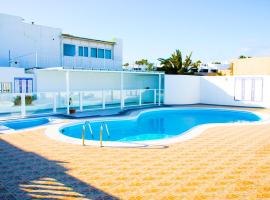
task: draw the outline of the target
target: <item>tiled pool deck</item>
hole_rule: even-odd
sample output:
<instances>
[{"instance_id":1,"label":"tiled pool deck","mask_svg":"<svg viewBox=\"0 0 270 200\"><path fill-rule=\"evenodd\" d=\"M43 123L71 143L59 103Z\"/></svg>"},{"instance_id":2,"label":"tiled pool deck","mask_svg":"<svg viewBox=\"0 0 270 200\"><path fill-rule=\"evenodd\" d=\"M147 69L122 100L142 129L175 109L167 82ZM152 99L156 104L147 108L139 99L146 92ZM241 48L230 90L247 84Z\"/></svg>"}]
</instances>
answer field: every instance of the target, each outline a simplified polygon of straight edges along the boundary
<instances>
[{"instance_id":1,"label":"tiled pool deck","mask_svg":"<svg viewBox=\"0 0 270 200\"><path fill-rule=\"evenodd\" d=\"M132 148L103 148L73 145L53 140L44 135L44 129L5 135L0 135L0 199L28 199L32 198L45 199L270 199L270 124L262 125L226 126L210 128L197 137L181 143L173 144L166 148L156 147L146 149ZM256 111L270 114L270 110L250 109Z\"/></svg>"}]
</instances>

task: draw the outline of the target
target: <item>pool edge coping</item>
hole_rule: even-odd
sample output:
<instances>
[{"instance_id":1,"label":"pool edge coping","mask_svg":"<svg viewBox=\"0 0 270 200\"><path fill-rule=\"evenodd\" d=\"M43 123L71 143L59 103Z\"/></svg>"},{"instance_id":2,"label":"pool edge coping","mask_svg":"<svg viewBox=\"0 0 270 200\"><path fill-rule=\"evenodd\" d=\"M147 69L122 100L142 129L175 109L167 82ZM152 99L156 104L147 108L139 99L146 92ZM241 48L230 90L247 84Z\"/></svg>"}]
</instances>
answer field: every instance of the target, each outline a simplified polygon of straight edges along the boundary
<instances>
[{"instance_id":1,"label":"pool edge coping","mask_svg":"<svg viewBox=\"0 0 270 200\"><path fill-rule=\"evenodd\" d=\"M210 128L222 126L231 126L259 125L266 124L270 123L270 117L263 113L256 111L248 111L243 109L227 108L200 107L169 107L171 108L165 107L161 108L152 108L144 110L135 110L131 112L125 116L109 116L101 119L103 120L107 120L111 121L116 120L128 120L132 119L137 118L143 113L155 110L155 111L160 110L173 110L178 109L176 110L187 109L213 109L226 110L233 111L246 112L252 113L260 117L261 121L249 122L244 122L222 123L218 123L204 124L196 126L192 128L177 136L173 136L173 137L155 140L150 140L130 142L107 141L103 141L103 147L137 147L153 145L167 145L171 144L185 141L196 137L202 133L206 130ZM82 120L76 120L69 122L58 124L47 128L44 133L50 138L55 140L78 145L82 145L82 139L75 138L67 136L61 133L60 133L59 129L68 125L82 123L80 122L84 121L88 119L84 119ZM100 146L100 142L91 140L85 140L85 145L96 146ZM89 118L93 121L101 121L100 118ZM135 113L138 114L131 115Z\"/></svg>"}]
</instances>

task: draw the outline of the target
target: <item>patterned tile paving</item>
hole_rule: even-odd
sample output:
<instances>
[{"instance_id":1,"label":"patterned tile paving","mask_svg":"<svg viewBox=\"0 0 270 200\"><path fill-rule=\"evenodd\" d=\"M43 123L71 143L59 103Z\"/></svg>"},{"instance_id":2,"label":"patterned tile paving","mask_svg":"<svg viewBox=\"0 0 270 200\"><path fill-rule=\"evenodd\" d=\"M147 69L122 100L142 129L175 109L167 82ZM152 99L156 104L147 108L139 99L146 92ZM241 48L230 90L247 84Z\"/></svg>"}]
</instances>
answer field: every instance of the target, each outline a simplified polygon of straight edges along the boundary
<instances>
[{"instance_id":1,"label":"patterned tile paving","mask_svg":"<svg viewBox=\"0 0 270 200\"><path fill-rule=\"evenodd\" d=\"M120 148L98 148L87 146L81 146L64 143L52 140L44 135L44 129L36 131L30 131L7 135L0 135L0 199L127 199L247 199L270 199L270 124L251 126L236 126L232 127L226 126L210 128L196 138L184 142L171 145L167 148L132 149ZM270 114L269 109L260 111Z\"/></svg>"}]
</instances>

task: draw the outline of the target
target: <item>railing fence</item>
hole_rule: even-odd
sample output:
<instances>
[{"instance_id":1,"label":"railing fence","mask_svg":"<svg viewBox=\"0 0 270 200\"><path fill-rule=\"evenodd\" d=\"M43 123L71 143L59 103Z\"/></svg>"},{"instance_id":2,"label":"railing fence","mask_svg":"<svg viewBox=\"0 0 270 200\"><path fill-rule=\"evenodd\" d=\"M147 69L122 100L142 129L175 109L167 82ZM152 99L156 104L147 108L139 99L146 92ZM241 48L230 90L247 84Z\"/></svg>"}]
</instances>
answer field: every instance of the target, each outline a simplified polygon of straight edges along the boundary
<instances>
[{"instance_id":1,"label":"railing fence","mask_svg":"<svg viewBox=\"0 0 270 200\"><path fill-rule=\"evenodd\" d=\"M59 92L48 92L26 93L10 93L0 94L0 117L13 116L19 116L23 117L28 116L44 114L61 114L65 113L70 114L74 112L81 112L91 110L118 108L122 109L136 106L155 105L159 105L163 104L164 91L157 89L134 89L130 90L122 90L122 95L120 90L107 90L87 91Z\"/></svg>"}]
</instances>

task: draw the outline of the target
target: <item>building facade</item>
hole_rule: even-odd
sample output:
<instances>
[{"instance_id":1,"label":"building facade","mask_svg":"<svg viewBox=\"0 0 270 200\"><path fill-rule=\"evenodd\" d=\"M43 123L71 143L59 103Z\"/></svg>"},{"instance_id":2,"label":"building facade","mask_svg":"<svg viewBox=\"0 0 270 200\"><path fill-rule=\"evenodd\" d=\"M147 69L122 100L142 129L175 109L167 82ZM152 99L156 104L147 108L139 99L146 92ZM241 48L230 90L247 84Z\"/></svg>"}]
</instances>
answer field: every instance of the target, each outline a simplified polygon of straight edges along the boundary
<instances>
[{"instance_id":1,"label":"building facade","mask_svg":"<svg viewBox=\"0 0 270 200\"><path fill-rule=\"evenodd\" d=\"M88 69L111 70L122 70L122 43L120 39L116 39L113 41L105 41L79 37L67 34L62 34L62 41L61 64L64 68L81 69Z\"/></svg>"},{"instance_id":2,"label":"building facade","mask_svg":"<svg viewBox=\"0 0 270 200\"><path fill-rule=\"evenodd\" d=\"M106 41L80 37L67 34L63 34L61 29L38 25L33 22L27 23L20 17L3 14L0 14L0 42L1 46L0 51L0 66L7 67L9 66L14 67L19 67L27 69L30 68L46 68L57 67L81 69L122 70L122 43L121 39L115 39L112 41Z\"/></svg>"},{"instance_id":3,"label":"building facade","mask_svg":"<svg viewBox=\"0 0 270 200\"><path fill-rule=\"evenodd\" d=\"M237 59L232 61L231 64L232 75L270 75L270 57L252 57L254 58Z\"/></svg>"},{"instance_id":4,"label":"building facade","mask_svg":"<svg viewBox=\"0 0 270 200\"><path fill-rule=\"evenodd\" d=\"M36 77L34 68L41 69L54 68L73 69L96 70L112 70L117 71L122 70L122 43L121 39L115 39L112 41L106 41L74 36L67 34L63 34L61 28L56 28L38 25L33 22L27 23L20 17L4 14L0 14L0 42L1 46L0 51L0 93L30 93L36 90Z\"/></svg>"}]
</instances>

